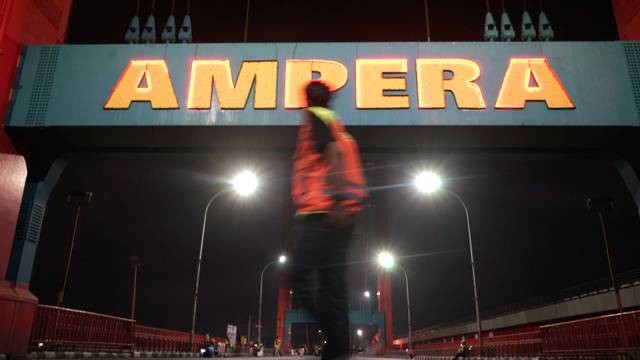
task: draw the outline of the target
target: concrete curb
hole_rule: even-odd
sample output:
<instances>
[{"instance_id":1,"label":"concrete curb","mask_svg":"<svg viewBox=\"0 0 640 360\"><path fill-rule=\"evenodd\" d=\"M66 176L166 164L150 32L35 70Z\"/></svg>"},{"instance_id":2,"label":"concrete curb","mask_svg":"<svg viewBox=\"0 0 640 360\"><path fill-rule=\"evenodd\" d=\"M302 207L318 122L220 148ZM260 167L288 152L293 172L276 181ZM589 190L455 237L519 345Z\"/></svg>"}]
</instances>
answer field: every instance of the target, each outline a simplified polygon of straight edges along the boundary
<instances>
[{"instance_id":1,"label":"concrete curb","mask_svg":"<svg viewBox=\"0 0 640 360\"><path fill-rule=\"evenodd\" d=\"M75 352L67 351L61 352L46 351L42 352L34 352L26 355L28 359L108 359L121 358L119 359L134 358L190 358L199 357L199 354L195 353L181 352L159 352L137 351L132 354L131 352ZM0 354L0 360L7 360L5 355Z\"/></svg>"},{"instance_id":2,"label":"concrete curb","mask_svg":"<svg viewBox=\"0 0 640 360\"><path fill-rule=\"evenodd\" d=\"M194 357L198 357L198 353L176 352L178 353L170 352L158 352L140 351L136 351L133 355L134 358L179 358Z\"/></svg>"},{"instance_id":3,"label":"concrete curb","mask_svg":"<svg viewBox=\"0 0 640 360\"><path fill-rule=\"evenodd\" d=\"M540 357L468 357L467 360L540 360ZM420 360L450 360L454 357L450 356L429 356L419 355L414 358Z\"/></svg>"}]
</instances>

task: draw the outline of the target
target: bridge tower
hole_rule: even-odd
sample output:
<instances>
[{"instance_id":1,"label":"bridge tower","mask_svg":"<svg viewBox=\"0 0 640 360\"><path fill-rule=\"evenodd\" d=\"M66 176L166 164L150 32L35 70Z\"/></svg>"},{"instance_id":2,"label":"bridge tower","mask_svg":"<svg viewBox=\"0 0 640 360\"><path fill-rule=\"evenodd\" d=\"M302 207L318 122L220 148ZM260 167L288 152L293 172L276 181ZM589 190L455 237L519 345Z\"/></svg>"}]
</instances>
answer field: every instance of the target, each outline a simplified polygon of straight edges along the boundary
<instances>
[{"instance_id":1,"label":"bridge tower","mask_svg":"<svg viewBox=\"0 0 640 360\"><path fill-rule=\"evenodd\" d=\"M10 101L18 64L23 46L33 44L64 44L72 0L43 1L29 0L3 0L3 10L0 14L0 48L0 205L0 291L0 354L6 354L11 357L19 357L25 355L28 349L32 321L38 300L29 290L29 279L17 279L13 270L24 256L33 256L37 244L30 241L25 242L32 234L25 231L16 231L19 218L23 220L31 216L32 207L21 206L24 186L27 176L27 168L24 158L18 155L4 129L7 116L7 108Z\"/></svg>"}]
</instances>

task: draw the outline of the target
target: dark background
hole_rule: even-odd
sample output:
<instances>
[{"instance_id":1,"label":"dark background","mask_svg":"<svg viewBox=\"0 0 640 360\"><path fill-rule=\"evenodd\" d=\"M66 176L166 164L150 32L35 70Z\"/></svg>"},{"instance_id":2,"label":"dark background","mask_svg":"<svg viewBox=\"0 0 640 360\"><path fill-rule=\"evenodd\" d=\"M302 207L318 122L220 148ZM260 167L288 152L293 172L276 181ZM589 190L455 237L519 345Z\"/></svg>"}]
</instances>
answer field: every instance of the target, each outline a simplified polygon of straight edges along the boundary
<instances>
[{"instance_id":1,"label":"dark background","mask_svg":"<svg viewBox=\"0 0 640 360\"><path fill-rule=\"evenodd\" d=\"M424 0L373 1L361 0L332 0L310 1L288 0L252 0L250 6L248 37L249 42L380 41L426 41ZM541 3L553 27L558 41L579 41L614 40L618 38L612 7L609 0L567 0L539 1L505 0L505 7L519 36L524 2L536 25ZM119 43L124 41L124 35L135 9L135 0L115 0L98 3L92 0L75 0L69 26L68 43ZM432 41L482 41L486 6L484 0L429 0L429 14ZM191 12L194 42L242 42L244 37L246 1L221 1L191 0ZM171 0L157 0L155 5L156 27L160 31L171 9ZM187 7L187 0L177 0L174 12L179 25ZM151 9L151 0L142 0L140 10L140 18L143 25ZM490 0L494 18L498 24L502 9L500 1Z\"/></svg>"},{"instance_id":2,"label":"dark background","mask_svg":"<svg viewBox=\"0 0 640 360\"><path fill-rule=\"evenodd\" d=\"M433 154L404 153L388 156L364 152L368 178L373 186L393 186L373 192L372 207L364 215L352 248L350 275L352 309L364 306L361 293L367 288L375 295L376 266L361 262L370 258L380 249L391 249L400 256L410 278L414 326L418 328L472 316L473 308L465 222L461 205L444 194L427 197L416 195L408 183L418 168L436 168L446 176L448 185L468 202L477 257L481 304L483 313L525 300L538 304L570 287L608 276L598 217L587 212L584 199L594 195L614 198L617 209L606 216L618 273L636 269L640 230L636 207L613 167L590 156L556 154L552 156L437 153ZM140 324L185 330L190 328L195 270L204 207L209 196L222 187L226 178L247 164L261 175L262 189L250 199L223 198L212 207L208 220L197 331L223 335L227 324L238 324L240 336L245 334L249 315L256 321L260 269L287 247L290 235L292 208L289 197L290 154L201 153L197 154L93 154L71 161L49 201L31 287L42 303L54 304L63 276L65 247L71 232L73 208L64 201L69 191L93 191L95 201L82 211L65 306L128 317L132 274L127 260L131 255L141 256L143 264L139 279L137 318ZM251 7L248 41L425 41L424 1L402 1L379 3L364 1L253 1ZM618 38L609 1L562 1L545 1L543 5L560 41L613 40ZM75 0L68 36L68 43L121 43L136 3L130 0L95 1ZM431 1L429 1L432 41L481 41L485 10L484 1ZM239 42L243 40L245 1L192 1L191 7L195 42ZM263 315L265 336L274 334L276 298L276 276L283 272L275 265L266 272ZM404 284L399 274L393 276L394 332L403 333L406 328ZM518 35L523 1L506 1L507 8ZM156 1L157 29L161 28L170 9L170 1ZM175 12L180 23L187 3L178 0ZM540 2L527 2L536 24ZM151 1L142 1L141 22L148 15ZM500 3L491 1L494 18L499 19Z\"/></svg>"}]
</instances>

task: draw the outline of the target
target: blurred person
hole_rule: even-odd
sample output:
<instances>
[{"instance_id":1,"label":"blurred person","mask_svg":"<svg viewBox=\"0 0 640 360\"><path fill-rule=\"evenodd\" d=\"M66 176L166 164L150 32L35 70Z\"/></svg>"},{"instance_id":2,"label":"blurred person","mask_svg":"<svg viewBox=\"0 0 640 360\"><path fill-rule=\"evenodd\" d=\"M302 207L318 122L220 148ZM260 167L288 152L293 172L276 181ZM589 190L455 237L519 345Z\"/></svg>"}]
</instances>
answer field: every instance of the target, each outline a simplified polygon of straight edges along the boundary
<instances>
[{"instance_id":1,"label":"blurred person","mask_svg":"<svg viewBox=\"0 0 640 360\"><path fill-rule=\"evenodd\" d=\"M279 337L276 337L274 341L274 357L278 357L282 356L281 351L281 341Z\"/></svg>"},{"instance_id":2,"label":"blurred person","mask_svg":"<svg viewBox=\"0 0 640 360\"><path fill-rule=\"evenodd\" d=\"M341 359L349 356L348 299L345 280L345 267L356 214L360 212L368 195L357 142L346 130L337 114L329 109L331 93L327 85L320 81L312 81L306 86L307 108L302 111L303 118L298 130L297 146L294 157L292 185L292 196L296 208L292 268L292 283L294 295L315 318L326 335L327 343L323 350L322 359ZM317 275L318 285L313 292L313 275Z\"/></svg>"},{"instance_id":3,"label":"blurred person","mask_svg":"<svg viewBox=\"0 0 640 360\"><path fill-rule=\"evenodd\" d=\"M469 357L471 351L471 347L467 345L465 340L462 340L460 344L459 348L453 360L457 360L459 357L465 358Z\"/></svg>"}]
</instances>

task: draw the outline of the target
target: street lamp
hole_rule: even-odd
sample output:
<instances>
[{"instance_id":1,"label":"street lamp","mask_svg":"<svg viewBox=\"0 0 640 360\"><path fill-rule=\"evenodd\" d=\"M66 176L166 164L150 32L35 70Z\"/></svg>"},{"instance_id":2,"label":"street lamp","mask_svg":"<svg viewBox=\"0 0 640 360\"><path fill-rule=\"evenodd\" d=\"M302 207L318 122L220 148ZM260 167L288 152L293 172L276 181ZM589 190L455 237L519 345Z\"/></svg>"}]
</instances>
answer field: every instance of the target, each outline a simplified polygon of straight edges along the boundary
<instances>
[{"instance_id":1,"label":"street lamp","mask_svg":"<svg viewBox=\"0 0 640 360\"><path fill-rule=\"evenodd\" d=\"M255 174L251 171L245 170L236 175L233 179L231 183L234 191L241 196L248 196L253 194L256 190L258 186L257 178Z\"/></svg>"},{"instance_id":2,"label":"street lamp","mask_svg":"<svg viewBox=\"0 0 640 360\"><path fill-rule=\"evenodd\" d=\"M199 285L201 269L205 233L208 213L210 207L214 200L224 193L231 189L237 194L243 197L253 194L256 190L258 186L257 178L254 173L245 170L234 177L230 183L231 186L223 189L215 193L209 200L205 208L203 219L201 238L197 265L196 280L195 284L194 297L192 316L192 323L190 335L190 342L193 347L193 341L195 330L195 326L197 310L197 304L199 292Z\"/></svg>"},{"instance_id":3,"label":"street lamp","mask_svg":"<svg viewBox=\"0 0 640 360\"><path fill-rule=\"evenodd\" d=\"M379 265L386 269L388 269L392 268L394 264L394 260L393 256L390 252L384 251L378 255L377 260L379 264Z\"/></svg>"},{"instance_id":4,"label":"street lamp","mask_svg":"<svg viewBox=\"0 0 640 360\"><path fill-rule=\"evenodd\" d=\"M272 265L276 263L285 264L288 258L284 255L280 255L278 259L270 262L266 264L262 270L260 278L259 301L259 307L258 330L258 343L261 343L261 339L262 321L261 323L262 315L262 306L263 284L263 280L264 274L267 268Z\"/></svg>"},{"instance_id":5,"label":"street lamp","mask_svg":"<svg viewBox=\"0 0 640 360\"><path fill-rule=\"evenodd\" d=\"M474 298L477 331L479 342L479 353L482 354L483 348L482 330L479 307L479 301L476 274L472 238L470 225L469 214L467 206L463 199L455 192L442 187L443 183L442 179L436 173L428 171L424 171L418 174L417 174L414 180L414 184L418 191L425 194L429 194L438 191L443 191L458 200L462 206L465 212L467 228L467 232L469 245L470 259L472 274Z\"/></svg>"},{"instance_id":6,"label":"street lamp","mask_svg":"<svg viewBox=\"0 0 640 360\"><path fill-rule=\"evenodd\" d=\"M367 290L363 292L363 294L364 298L367 304L367 309L370 314L371 310L371 294L369 290Z\"/></svg>"},{"instance_id":7,"label":"street lamp","mask_svg":"<svg viewBox=\"0 0 640 360\"><path fill-rule=\"evenodd\" d=\"M384 251L379 253L377 258L378 264L382 267L387 270L391 270L396 265L403 273L405 278L406 292L407 309L408 329L408 334L409 338L408 349L410 353L412 349L412 335L411 316L410 297L408 276L406 271L400 264L396 263L394 257L389 251Z\"/></svg>"},{"instance_id":8,"label":"street lamp","mask_svg":"<svg viewBox=\"0 0 640 360\"><path fill-rule=\"evenodd\" d=\"M129 260L133 269L132 295L131 304L131 311L130 316L131 320L135 320L136 298L137 288L137 284L138 270L141 264L140 257L136 256L131 256Z\"/></svg>"},{"instance_id":9,"label":"street lamp","mask_svg":"<svg viewBox=\"0 0 640 360\"><path fill-rule=\"evenodd\" d=\"M67 197L67 203L75 205L75 211L73 227L71 237L67 251L65 271L64 276L63 283L58 295L57 306L60 307L63 305L65 293L68 281L72 257L74 249L81 207L89 205L91 202L93 194L92 192L70 192Z\"/></svg>"}]
</instances>

